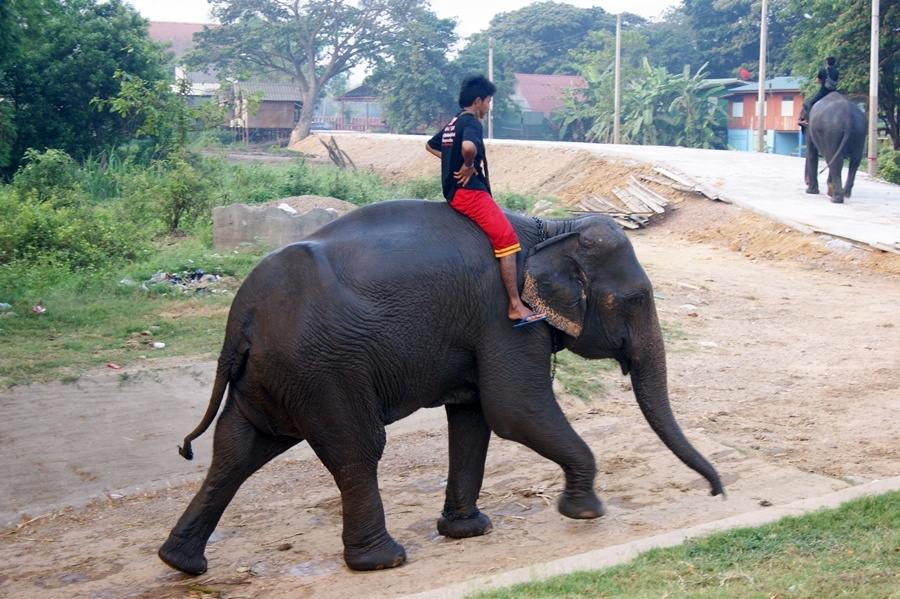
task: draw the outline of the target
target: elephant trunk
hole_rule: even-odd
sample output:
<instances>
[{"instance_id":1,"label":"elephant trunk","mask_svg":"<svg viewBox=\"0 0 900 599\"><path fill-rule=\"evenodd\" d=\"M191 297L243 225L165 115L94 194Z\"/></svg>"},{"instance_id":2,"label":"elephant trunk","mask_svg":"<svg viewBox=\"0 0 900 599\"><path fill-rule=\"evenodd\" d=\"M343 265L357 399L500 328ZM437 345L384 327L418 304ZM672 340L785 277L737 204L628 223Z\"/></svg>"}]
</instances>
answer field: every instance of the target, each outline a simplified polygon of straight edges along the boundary
<instances>
[{"instance_id":1,"label":"elephant trunk","mask_svg":"<svg viewBox=\"0 0 900 599\"><path fill-rule=\"evenodd\" d=\"M686 465L700 474L710 483L712 496L725 493L719 477L715 469L687 440L673 415L668 397L666 361L661 331L643 347L638 356L630 360L629 364L633 389L640 408L651 427L663 443Z\"/></svg>"}]
</instances>

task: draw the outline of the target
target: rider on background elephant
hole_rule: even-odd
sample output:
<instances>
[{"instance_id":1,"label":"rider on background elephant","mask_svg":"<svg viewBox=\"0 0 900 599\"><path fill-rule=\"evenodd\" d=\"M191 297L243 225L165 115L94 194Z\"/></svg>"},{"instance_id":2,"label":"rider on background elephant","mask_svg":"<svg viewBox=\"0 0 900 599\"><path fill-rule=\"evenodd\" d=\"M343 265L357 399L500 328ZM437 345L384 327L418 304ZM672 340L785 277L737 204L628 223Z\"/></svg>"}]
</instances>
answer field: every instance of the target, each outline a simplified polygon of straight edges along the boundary
<instances>
[{"instance_id":1,"label":"rider on background elephant","mask_svg":"<svg viewBox=\"0 0 900 599\"><path fill-rule=\"evenodd\" d=\"M825 59L825 66L819 69L817 74L817 78L820 84L820 88L816 94L804 102L799 117L798 124L805 129L808 124L809 114L813 105L832 91L837 91L837 82L839 79L839 72L836 66L836 57L830 56Z\"/></svg>"},{"instance_id":2,"label":"rider on background elephant","mask_svg":"<svg viewBox=\"0 0 900 599\"><path fill-rule=\"evenodd\" d=\"M597 518L605 512L594 490L596 467L592 451L566 420L552 390L551 355L565 348L587 359L615 359L630 378L637 403L656 435L681 461L707 479L714 495L724 493L718 473L684 436L669 404L665 349L650 282L622 229L611 218L596 216L550 222L507 212L521 245L518 286L525 301L548 316L546 321L519 328L510 327L507 298L487 237L472 221L442 202L394 201L365 206L264 258L245 279L232 303L207 413L179 451L190 459L190 441L210 427L227 392L227 400L216 424L212 461L206 479L158 552L165 564L194 575L208 569L204 549L224 510L244 481L271 459L305 439L335 479L342 500L344 559L351 569L370 570L399 566L407 560L405 550L387 531L377 472L386 441L385 426L425 407L445 406L449 432L449 467L444 508L436 526L443 536L461 538L485 534L493 528L490 519L477 508L491 433L521 443L562 467L565 480L557 509L568 518Z\"/></svg>"}]
</instances>

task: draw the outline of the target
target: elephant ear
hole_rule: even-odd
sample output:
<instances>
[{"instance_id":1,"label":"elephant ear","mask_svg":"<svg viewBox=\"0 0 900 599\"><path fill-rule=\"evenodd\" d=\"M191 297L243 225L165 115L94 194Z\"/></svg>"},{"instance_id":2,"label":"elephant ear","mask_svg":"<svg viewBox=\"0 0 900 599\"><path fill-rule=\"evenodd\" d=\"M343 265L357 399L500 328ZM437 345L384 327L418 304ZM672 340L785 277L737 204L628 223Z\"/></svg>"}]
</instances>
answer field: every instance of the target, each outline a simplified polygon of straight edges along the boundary
<instances>
[{"instance_id":1,"label":"elephant ear","mask_svg":"<svg viewBox=\"0 0 900 599\"><path fill-rule=\"evenodd\" d=\"M583 326L587 302L586 296L587 278L577 259L579 235L576 231L549 239L537 245L527 259L525 265L525 278L522 296L523 300L534 310L546 313L548 322L556 328L574 337L580 336Z\"/></svg>"}]
</instances>

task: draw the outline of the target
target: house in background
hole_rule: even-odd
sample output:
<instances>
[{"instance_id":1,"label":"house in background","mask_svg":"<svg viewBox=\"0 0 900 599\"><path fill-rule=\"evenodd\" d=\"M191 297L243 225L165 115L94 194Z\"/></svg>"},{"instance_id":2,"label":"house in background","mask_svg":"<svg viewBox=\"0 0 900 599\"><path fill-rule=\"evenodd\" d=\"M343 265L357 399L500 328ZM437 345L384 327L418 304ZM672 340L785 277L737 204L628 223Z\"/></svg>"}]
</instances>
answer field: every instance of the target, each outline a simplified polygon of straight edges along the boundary
<instances>
[{"instance_id":1,"label":"house in background","mask_svg":"<svg viewBox=\"0 0 900 599\"><path fill-rule=\"evenodd\" d=\"M229 127L241 130L245 141L276 141L288 139L292 130L299 120L302 107L302 95L297 86L286 83L268 83L253 80L234 82L219 94L220 101L229 107Z\"/></svg>"},{"instance_id":2,"label":"house in background","mask_svg":"<svg viewBox=\"0 0 900 599\"><path fill-rule=\"evenodd\" d=\"M799 156L804 154L805 142L797 122L803 101L801 90L805 80L798 77L776 77L765 82L764 126L767 151L771 153ZM730 89L723 97L727 102L728 125L727 142L729 149L744 151L755 150L755 141L759 125L757 114L758 82L750 82Z\"/></svg>"},{"instance_id":3,"label":"house in background","mask_svg":"<svg viewBox=\"0 0 900 599\"><path fill-rule=\"evenodd\" d=\"M361 131L383 130L387 126L384 118L383 109L378 92L375 88L366 83L349 90L337 98L324 98L317 104L314 119L314 128Z\"/></svg>"},{"instance_id":4,"label":"house in background","mask_svg":"<svg viewBox=\"0 0 900 599\"><path fill-rule=\"evenodd\" d=\"M515 88L511 99L521 110L520 114L506 117L495 121L495 136L499 138L534 139L556 139L555 128L549 120L553 111L563 106L566 90L587 88L587 83L582 77L575 75L548 75L515 73Z\"/></svg>"}]
</instances>

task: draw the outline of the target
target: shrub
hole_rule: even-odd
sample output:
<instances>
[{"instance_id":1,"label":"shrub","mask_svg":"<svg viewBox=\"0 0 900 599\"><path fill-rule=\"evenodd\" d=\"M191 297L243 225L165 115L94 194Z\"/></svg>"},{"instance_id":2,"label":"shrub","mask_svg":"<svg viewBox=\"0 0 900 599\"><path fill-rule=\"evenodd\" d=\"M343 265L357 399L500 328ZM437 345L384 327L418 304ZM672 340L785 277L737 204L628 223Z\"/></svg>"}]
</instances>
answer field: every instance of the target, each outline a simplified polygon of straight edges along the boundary
<instances>
[{"instance_id":1,"label":"shrub","mask_svg":"<svg viewBox=\"0 0 900 599\"><path fill-rule=\"evenodd\" d=\"M120 222L113 210L107 207L73 206L57 206L51 201L42 201L35 192L24 195L0 191L0 212L6 216L0 223L0 263L19 261L41 261L66 265L72 269L77 269L100 266L119 259L130 260L141 254L144 247L140 233L132 224Z\"/></svg>"},{"instance_id":2,"label":"shrub","mask_svg":"<svg viewBox=\"0 0 900 599\"><path fill-rule=\"evenodd\" d=\"M42 152L32 149L25 151L24 159L25 163L16 173L13 180L13 188L22 197L29 196L40 202L52 201L58 206L71 206L80 204L84 198L81 186L82 175L78 165L68 154L61 150L51 149Z\"/></svg>"},{"instance_id":3,"label":"shrub","mask_svg":"<svg viewBox=\"0 0 900 599\"><path fill-rule=\"evenodd\" d=\"M888 144L884 144L879 150L877 161L877 166L878 176L891 183L900 184L900 151L894 149Z\"/></svg>"}]
</instances>

